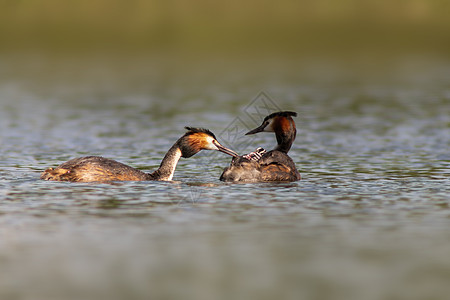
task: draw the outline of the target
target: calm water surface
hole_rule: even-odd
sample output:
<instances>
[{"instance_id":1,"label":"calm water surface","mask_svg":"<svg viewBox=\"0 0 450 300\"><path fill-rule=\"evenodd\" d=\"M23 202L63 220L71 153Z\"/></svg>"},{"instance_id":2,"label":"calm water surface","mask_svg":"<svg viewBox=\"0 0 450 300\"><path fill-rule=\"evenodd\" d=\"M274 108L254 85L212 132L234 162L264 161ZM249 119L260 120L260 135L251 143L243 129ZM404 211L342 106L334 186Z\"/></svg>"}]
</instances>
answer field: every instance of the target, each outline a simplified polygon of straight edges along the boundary
<instances>
[{"instance_id":1,"label":"calm water surface","mask_svg":"<svg viewBox=\"0 0 450 300\"><path fill-rule=\"evenodd\" d=\"M0 299L13 299L163 298L204 299L445 299L450 293L450 83L450 64L431 64L424 68L397 67L388 76L361 77L338 67L294 68L269 74L255 70L234 75L234 71L186 74L154 68L147 60L115 65L67 62L61 65L44 60L3 61L0 82L0 264L1 268ZM256 108L262 90L283 110L297 110L297 139L290 153L303 177L303 181L292 183L229 184L217 180L230 159L226 155L204 152L179 162L173 182L123 182L110 184L47 182L39 180L41 170L78 156L101 154L144 170L155 170L166 151L183 132L186 125L208 127L227 145L242 153L260 146L270 149L275 143L274 135L268 134L232 139L230 126L238 116L240 129L257 125L245 113L245 107Z\"/></svg>"}]
</instances>

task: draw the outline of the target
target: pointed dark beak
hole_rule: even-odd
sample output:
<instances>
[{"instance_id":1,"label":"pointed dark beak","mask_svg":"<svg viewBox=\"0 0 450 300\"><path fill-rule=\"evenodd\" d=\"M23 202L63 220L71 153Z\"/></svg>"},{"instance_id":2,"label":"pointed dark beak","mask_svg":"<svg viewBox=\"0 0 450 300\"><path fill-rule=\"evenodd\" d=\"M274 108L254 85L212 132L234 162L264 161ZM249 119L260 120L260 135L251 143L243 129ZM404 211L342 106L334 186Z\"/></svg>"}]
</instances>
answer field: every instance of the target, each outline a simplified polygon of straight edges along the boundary
<instances>
[{"instance_id":1,"label":"pointed dark beak","mask_svg":"<svg viewBox=\"0 0 450 300\"><path fill-rule=\"evenodd\" d=\"M234 157L238 157L239 155L235 152L234 151L223 146L216 141L213 141L213 143L218 149L218 151L220 151L224 153Z\"/></svg>"},{"instance_id":2,"label":"pointed dark beak","mask_svg":"<svg viewBox=\"0 0 450 300\"><path fill-rule=\"evenodd\" d=\"M264 131L264 130L266 126L267 125L263 123L262 125L246 133L245 135L249 135L257 133Z\"/></svg>"}]
</instances>

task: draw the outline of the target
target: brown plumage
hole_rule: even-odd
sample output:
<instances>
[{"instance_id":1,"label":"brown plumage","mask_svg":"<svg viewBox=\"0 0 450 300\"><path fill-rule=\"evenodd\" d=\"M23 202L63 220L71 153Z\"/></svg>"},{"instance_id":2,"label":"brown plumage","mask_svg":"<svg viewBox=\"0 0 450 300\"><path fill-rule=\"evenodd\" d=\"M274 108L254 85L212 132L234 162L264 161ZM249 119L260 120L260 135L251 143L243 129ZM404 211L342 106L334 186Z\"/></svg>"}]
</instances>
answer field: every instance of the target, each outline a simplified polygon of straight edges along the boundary
<instances>
[{"instance_id":1,"label":"brown plumage","mask_svg":"<svg viewBox=\"0 0 450 300\"><path fill-rule=\"evenodd\" d=\"M295 112L284 111L271 114L263 119L262 125L246 133L246 135L253 134L260 132L275 132L277 143L275 149L263 154L259 160L250 160L243 156L233 158L229 167L225 168L220 178L221 181L238 182L254 182L277 181L297 181L301 179L300 173L297 170L294 162L287 154L291 147L296 135L296 127L292 116L298 116Z\"/></svg>"},{"instance_id":2,"label":"brown plumage","mask_svg":"<svg viewBox=\"0 0 450 300\"><path fill-rule=\"evenodd\" d=\"M180 138L175 143L168 151L164 157L158 169L152 173L147 173L113 160L97 156L90 156L72 159L60 165L56 168L48 168L42 173L40 178L45 180L62 181L87 182L130 181L158 180L163 181L172 180L176 166L180 157L188 158L203 150L217 150L232 156L238 156L235 152L221 145L212 132L206 129L199 128L185 127L188 131Z\"/></svg>"}]
</instances>

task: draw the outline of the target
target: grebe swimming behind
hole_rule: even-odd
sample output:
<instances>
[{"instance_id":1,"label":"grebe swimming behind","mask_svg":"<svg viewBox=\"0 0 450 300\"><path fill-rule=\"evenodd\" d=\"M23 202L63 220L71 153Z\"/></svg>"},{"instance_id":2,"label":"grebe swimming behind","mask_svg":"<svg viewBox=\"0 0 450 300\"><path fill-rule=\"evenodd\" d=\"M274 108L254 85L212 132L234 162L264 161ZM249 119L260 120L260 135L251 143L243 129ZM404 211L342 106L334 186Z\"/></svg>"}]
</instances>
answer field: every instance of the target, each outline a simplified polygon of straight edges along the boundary
<instances>
[{"instance_id":1,"label":"grebe swimming behind","mask_svg":"<svg viewBox=\"0 0 450 300\"><path fill-rule=\"evenodd\" d=\"M292 117L298 116L296 112L284 111L270 114L265 118L260 126L246 133L246 135L254 134L260 132L275 132L276 137L278 144L275 149L268 152L261 148L250 154L238 157L234 157L229 167L225 168L220 178L221 181L238 182L253 182L276 181L299 181L301 177L293 161L287 154L291 147L296 135L296 128L295 123Z\"/></svg>"},{"instance_id":2,"label":"grebe swimming behind","mask_svg":"<svg viewBox=\"0 0 450 300\"><path fill-rule=\"evenodd\" d=\"M212 132L206 129L189 127L185 127L188 131L170 148L164 157L158 169L152 173L145 173L139 170L116 161L97 156L90 156L72 159L60 165L56 168L48 168L42 173L40 178L45 180L62 181L85 182L130 181L170 181L173 177L177 163L181 157L188 158L203 150L215 150L220 151L232 156L238 156L235 152L221 145Z\"/></svg>"}]
</instances>

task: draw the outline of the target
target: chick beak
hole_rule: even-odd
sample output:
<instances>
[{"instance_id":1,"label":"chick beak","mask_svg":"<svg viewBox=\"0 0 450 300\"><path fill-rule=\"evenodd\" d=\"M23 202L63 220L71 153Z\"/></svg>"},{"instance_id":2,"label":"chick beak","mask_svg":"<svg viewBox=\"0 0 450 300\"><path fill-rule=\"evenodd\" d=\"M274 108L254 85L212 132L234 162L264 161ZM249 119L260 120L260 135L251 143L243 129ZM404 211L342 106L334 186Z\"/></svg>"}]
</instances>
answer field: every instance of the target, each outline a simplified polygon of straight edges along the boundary
<instances>
[{"instance_id":1,"label":"chick beak","mask_svg":"<svg viewBox=\"0 0 450 300\"><path fill-rule=\"evenodd\" d=\"M245 135L249 135L261 132L265 131L264 130L267 125L268 124L264 124L264 122L262 125L246 133Z\"/></svg>"},{"instance_id":2,"label":"chick beak","mask_svg":"<svg viewBox=\"0 0 450 300\"><path fill-rule=\"evenodd\" d=\"M216 141L214 139L213 143L218 149L218 151L220 151L224 153L234 157L238 157L239 155L235 152L234 151L223 146Z\"/></svg>"}]
</instances>

